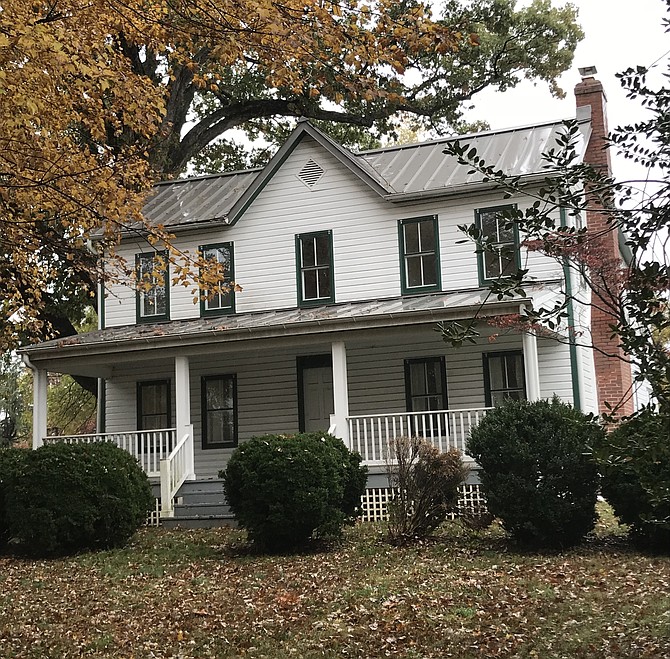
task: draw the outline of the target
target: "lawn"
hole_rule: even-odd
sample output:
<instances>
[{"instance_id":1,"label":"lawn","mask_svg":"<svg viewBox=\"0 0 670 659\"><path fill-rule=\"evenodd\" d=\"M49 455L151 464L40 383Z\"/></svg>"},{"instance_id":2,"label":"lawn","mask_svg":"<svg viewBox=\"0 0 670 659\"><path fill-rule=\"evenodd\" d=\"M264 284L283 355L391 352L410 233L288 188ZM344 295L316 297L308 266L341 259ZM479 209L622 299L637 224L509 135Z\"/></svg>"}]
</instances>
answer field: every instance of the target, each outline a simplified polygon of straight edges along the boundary
<instances>
[{"instance_id":1,"label":"lawn","mask_svg":"<svg viewBox=\"0 0 670 659\"><path fill-rule=\"evenodd\" d=\"M381 541L381 527L365 524L349 530L341 544L297 556L261 557L247 551L240 532L228 529L200 531L143 530L127 548L44 562L0 557L0 658L131 657L140 658L265 657L273 659L327 657L536 657L552 659L563 657L670 657L670 558L644 555L633 550L604 522L598 534L579 549L551 555L516 552L497 529L476 533L451 522L432 541L406 548L394 548Z\"/></svg>"}]
</instances>

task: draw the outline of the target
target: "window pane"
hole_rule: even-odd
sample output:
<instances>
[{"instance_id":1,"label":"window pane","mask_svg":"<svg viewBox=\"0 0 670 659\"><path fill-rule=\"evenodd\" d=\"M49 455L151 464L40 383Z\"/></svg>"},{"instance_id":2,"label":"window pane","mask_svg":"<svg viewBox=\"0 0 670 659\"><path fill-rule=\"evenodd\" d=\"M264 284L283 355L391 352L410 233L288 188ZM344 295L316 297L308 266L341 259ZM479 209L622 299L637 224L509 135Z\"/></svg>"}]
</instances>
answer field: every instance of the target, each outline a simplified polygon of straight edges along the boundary
<instances>
[{"instance_id":1,"label":"window pane","mask_svg":"<svg viewBox=\"0 0 670 659\"><path fill-rule=\"evenodd\" d=\"M412 222L403 225L405 240L405 254L414 254L419 252L419 238L418 223Z\"/></svg>"},{"instance_id":2,"label":"window pane","mask_svg":"<svg viewBox=\"0 0 670 659\"><path fill-rule=\"evenodd\" d=\"M330 238L328 235L316 236L316 261L317 265L330 265Z\"/></svg>"},{"instance_id":3,"label":"window pane","mask_svg":"<svg viewBox=\"0 0 670 659\"><path fill-rule=\"evenodd\" d=\"M507 383L507 388L519 388L523 387L523 368L521 355L508 355L506 361Z\"/></svg>"},{"instance_id":4,"label":"window pane","mask_svg":"<svg viewBox=\"0 0 670 659\"><path fill-rule=\"evenodd\" d=\"M315 244L314 246L315 241L313 237L304 237L300 239L301 244L302 248L302 260L301 267L308 267L316 265Z\"/></svg>"},{"instance_id":5,"label":"window pane","mask_svg":"<svg viewBox=\"0 0 670 659\"><path fill-rule=\"evenodd\" d=\"M418 287L423 285L423 278L421 264L421 256L415 256L413 257L406 257L406 264L407 287Z\"/></svg>"},{"instance_id":6,"label":"window pane","mask_svg":"<svg viewBox=\"0 0 670 659\"><path fill-rule=\"evenodd\" d=\"M502 357L489 357L488 361L489 375L489 382L491 391L504 389L505 383L503 368L503 361Z\"/></svg>"},{"instance_id":7,"label":"window pane","mask_svg":"<svg viewBox=\"0 0 670 659\"><path fill-rule=\"evenodd\" d=\"M482 233L482 239L489 240L498 241L496 213L494 212L484 212L480 214L480 229Z\"/></svg>"},{"instance_id":8,"label":"window pane","mask_svg":"<svg viewBox=\"0 0 670 659\"><path fill-rule=\"evenodd\" d=\"M208 412L207 421L208 436L207 441L211 444L231 443L235 441L234 434L234 419L232 411L224 410L217 410Z\"/></svg>"},{"instance_id":9,"label":"window pane","mask_svg":"<svg viewBox=\"0 0 670 659\"><path fill-rule=\"evenodd\" d=\"M420 229L421 247L421 252L435 252L435 239L434 230L435 226L432 219L417 223Z\"/></svg>"},{"instance_id":10,"label":"window pane","mask_svg":"<svg viewBox=\"0 0 670 659\"><path fill-rule=\"evenodd\" d=\"M318 273L318 282L319 298L328 298L331 296L330 275L330 268L322 268L317 271Z\"/></svg>"},{"instance_id":11,"label":"window pane","mask_svg":"<svg viewBox=\"0 0 670 659\"><path fill-rule=\"evenodd\" d=\"M437 284L436 259L434 254L429 254L421 257L423 266L423 285L432 285Z\"/></svg>"},{"instance_id":12,"label":"window pane","mask_svg":"<svg viewBox=\"0 0 670 659\"><path fill-rule=\"evenodd\" d=\"M317 270L309 270L303 272L303 299L308 300L317 299Z\"/></svg>"},{"instance_id":13,"label":"window pane","mask_svg":"<svg viewBox=\"0 0 670 659\"><path fill-rule=\"evenodd\" d=\"M411 396L417 396L428 393L426 387L426 378L425 371L426 365L424 362L410 363L410 378Z\"/></svg>"},{"instance_id":14,"label":"window pane","mask_svg":"<svg viewBox=\"0 0 670 659\"><path fill-rule=\"evenodd\" d=\"M488 251L483 254L485 270L485 279L493 279L498 278L501 274L501 264L499 256L496 252L488 252Z\"/></svg>"},{"instance_id":15,"label":"window pane","mask_svg":"<svg viewBox=\"0 0 670 659\"><path fill-rule=\"evenodd\" d=\"M432 362L425 362L426 380L426 391L429 393L441 393L441 388L442 390L439 366L439 362L432 361Z\"/></svg>"},{"instance_id":16,"label":"window pane","mask_svg":"<svg viewBox=\"0 0 670 659\"><path fill-rule=\"evenodd\" d=\"M515 257L515 245L505 245L500 248L499 267L503 275L510 275L516 270Z\"/></svg>"}]
</instances>

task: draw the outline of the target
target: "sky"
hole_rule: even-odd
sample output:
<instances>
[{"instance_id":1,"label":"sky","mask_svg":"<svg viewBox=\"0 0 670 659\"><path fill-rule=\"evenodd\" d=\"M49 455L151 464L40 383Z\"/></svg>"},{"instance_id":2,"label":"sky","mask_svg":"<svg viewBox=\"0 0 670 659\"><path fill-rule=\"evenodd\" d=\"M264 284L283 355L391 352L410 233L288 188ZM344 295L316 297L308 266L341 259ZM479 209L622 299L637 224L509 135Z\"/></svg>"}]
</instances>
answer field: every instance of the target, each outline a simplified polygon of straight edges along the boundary
<instances>
[{"instance_id":1,"label":"sky","mask_svg":"<svg viewBox=\"0 0 670 659\"><path fill-rule=\"evenodd\" d=\"M579 20L586 37L577 47L573 67L560 78L561 86L566 93L566 99L560 100L552 97L546 84L525 81L513 90L503 93L484 92L475 101L475 107L468 115L468 119L484 119L495 129L575 117L574 86L582 79L577 68L595 65L598 71L596 77L603 83L607 98L609 129L642 119L644 114L638 103L627 99L615 74L633 66L649 66L658 61L656 69L660 72L666 70L670 48L670 33L665 34L661 18L670 17L664 0L571 0L579 10ZM615 155L613 163L614 174L621 180L636 177L635 167ZM566 2L552 0L552 5L561 6Z\"/></svg>"}]
</instances>

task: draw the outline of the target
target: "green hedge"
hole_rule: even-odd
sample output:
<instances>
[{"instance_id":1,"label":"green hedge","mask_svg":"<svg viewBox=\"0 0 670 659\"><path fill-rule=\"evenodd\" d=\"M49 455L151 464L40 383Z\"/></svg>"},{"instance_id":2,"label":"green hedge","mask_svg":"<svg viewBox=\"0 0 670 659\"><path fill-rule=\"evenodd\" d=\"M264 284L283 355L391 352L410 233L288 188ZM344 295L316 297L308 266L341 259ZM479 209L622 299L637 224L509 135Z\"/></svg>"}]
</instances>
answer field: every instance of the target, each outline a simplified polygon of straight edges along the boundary
<instances>
[{"instance_id":1,"label":"green hedge","mask_svg":"<svg viewBox=\"0 0 670 659\"><path fill-rule=\"evenodd\" d=\"M7 506L6 501L7 493L13 475L28 452L26 449L10 448L4 448L0 450L0 547L4 547L10 538L9 526L7 516Z\"/></svg>"},{"instance_id":2,"label":"green hedge","mask_svg":"<svg viewBox=\"0 0 670 659\"><path fill-rule=\"evenodd\" d=\"M360 465L360 455L349 452L340 439L321 433L304 433L291 436L271 435L255 437L244 443L233 453L225 471L221 472L226 498L239 524L247 530L250 540L259 547L268 551L284 551L304 544L312 537L336 536L340 533L343 525L353 520L358 511L361 496L365 488L367 470Z\"/></svg>"},{"instance_id":3,"label":"green hedge","mask_svg":"<svg viewBox=\"0 0 670 659\"><path fill-rule=\"evenodd\" d=\"M670 418L645 409L640 415L625 422L603 438L596 448L603 477L602 492L622 522L630 525L632 539L638 546L670 554Z\"/></svg>"},{"instance_id":4,"label":"green hedge","mask_svg":"<svg viewBox=\"0 0 670 659\"><path fill-rule=\"evenodd\" d=\"M500 518L504 527L521 544L529 546L559 548L575 545L594 527L596 518L595 507L599 483L598 470L589 448L603 437L605 431L590 417L555 398L553 401L509 401L489 412L477 427L472 430L467 451L481 466L480 476L488 507L492 514Z\"/></svg>"},{"instance_id":5,"label":"green hedge","mask_svg":"<svg viewBox=\"0 0 670 659\"><path fill-rule=\"evenodd\" d=\"M46 446L26 453L11 474L6 492L6 517L10 535L26 552L37 555L46 555L70 553L86 549L107 548L124 544L145 521L155 501L146 475L131 455L109 443L98 443L85 445L71 445L59 443Z\"/></svg>"}]
</instances>

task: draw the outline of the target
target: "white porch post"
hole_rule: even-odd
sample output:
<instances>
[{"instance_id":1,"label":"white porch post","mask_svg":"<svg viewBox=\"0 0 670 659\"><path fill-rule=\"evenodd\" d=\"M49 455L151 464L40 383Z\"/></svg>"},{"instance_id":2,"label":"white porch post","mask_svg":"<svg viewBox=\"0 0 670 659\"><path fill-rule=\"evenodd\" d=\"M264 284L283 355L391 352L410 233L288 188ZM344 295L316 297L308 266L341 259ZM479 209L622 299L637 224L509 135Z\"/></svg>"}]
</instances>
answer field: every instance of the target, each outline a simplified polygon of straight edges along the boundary
<instances>
[{"instance_id":1,"label":"white porch post","mask_svg":"<svg viewBox=\"0 0 670 659\"><path fill-rule=\"evenodd\" d=\"M540 388L539 367L537 347L537 339L535 334L531 332L522 332L522 339L524 363L527 397L529 401L535 401L540 399Z\"/></svg>"},{"instance_id":2,"label":"white porch post","mask_svg":"<svg viewBox=\"0 0 670 659\"><path fill-rule=\"evenodd\" d=\"M336 429L335 434L344 441L345 445L349 446L349 438L347 418L349 415L347 370L346 347L344 341L334 341L331 346L332 360L334 415L336 423Z\"/></svg>"},{"instance_id":3,"label":"white porch post","mask_svg":"<svg viewBox=\"0 0 670 659\"><path fill-rule=\"evenodd\" d=\"M176 406L175 412L176 442L180 441L185 434L189 432L189 444L187 452L188 465L186 470L188 475L187 477L190 481L195 479L194 463L194 454L193 431L190 416L190 378L189 359L185 356L175 356L175 394Z\"/></svg>"},{"instance_id":4,"label":"white porch post","mask_svg":"<svg viewBox=\"0 0 670 659\"><path fill-rule=\"evenodd\" d=\"M43 445L43 441L47 434L47 400L48 378L48 371L41 369L33 369L33 449L36 449Z\"/></svg>"}]
</instances>

